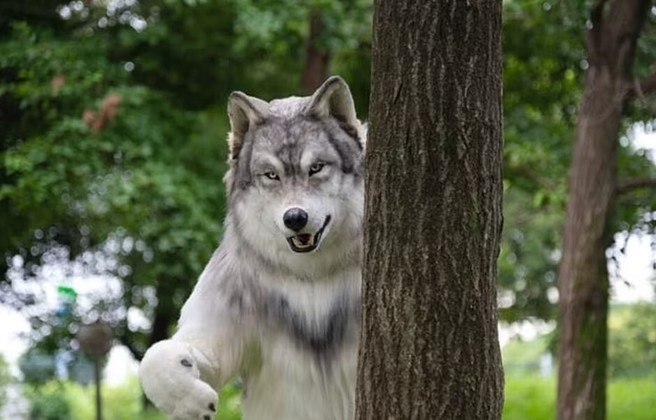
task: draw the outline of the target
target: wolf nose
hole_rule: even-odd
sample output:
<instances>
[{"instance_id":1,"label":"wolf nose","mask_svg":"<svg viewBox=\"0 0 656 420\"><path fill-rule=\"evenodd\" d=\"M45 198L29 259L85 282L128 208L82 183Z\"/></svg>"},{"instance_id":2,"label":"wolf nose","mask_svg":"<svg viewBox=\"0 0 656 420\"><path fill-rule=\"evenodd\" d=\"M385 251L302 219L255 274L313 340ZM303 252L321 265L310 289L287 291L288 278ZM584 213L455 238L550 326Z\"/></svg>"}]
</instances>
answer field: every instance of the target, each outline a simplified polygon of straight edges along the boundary
<instances>
[{"instance_id":1,"label":"wolf nose","mask_svg":"<svg viewBox=\"0 0 656 420\"><path fill-rule=\"evenodd\" d=\"M308 216L307 212L300 208L291 208L286 211L283 216L283 220L286 227L296 232L300 231L302 229L306 226L308 220Z\"/></svg>"}]
</instances>

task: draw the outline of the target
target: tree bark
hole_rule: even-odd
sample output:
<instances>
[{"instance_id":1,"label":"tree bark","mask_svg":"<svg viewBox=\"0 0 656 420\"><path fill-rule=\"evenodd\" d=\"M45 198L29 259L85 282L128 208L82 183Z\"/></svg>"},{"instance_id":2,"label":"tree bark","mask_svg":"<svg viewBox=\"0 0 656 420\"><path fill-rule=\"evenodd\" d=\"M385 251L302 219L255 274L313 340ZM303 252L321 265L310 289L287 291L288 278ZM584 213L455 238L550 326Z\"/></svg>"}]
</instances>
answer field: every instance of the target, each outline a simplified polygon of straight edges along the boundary
<instances>
[{"instance_id":1,"label":"tree bark","mask_svg":"<svg viewBox=\"0 0 656 420\"><path fill-rule=\"evenodd\" d=\"M330 62L330 55L328 51L323 50L320 46L320 41L325 31L325 25L322 17L319 12L313 12L310 16L310 26L306 52L306 58L305 65L302 76L302 87L307 94L311 94L324 82L328 75L328 71Z\"/></svg>"},{"instance_id":2,"label":"tree bark","mask_svg":"<svg viewBox=\"0 0 656 420\"><path fill-rule=\"evenodd\" d=\"M606 415L607 321L609 286L605 251L610 244L609 220L616 199L617 183L617 146L621 120L627 99L625 85L631 80L636 44L648 10L650 0L612 0L599 2L591 14L592 27L588 31L588 60L590 66L586 73L584 93L577 123L576 138L570 178L570 188L559 278L560 312L558 416L560 420L604 419Z\"/></svg>"},{"instance_id":3,"label":"tree bark","mask_svg":"<svg viewBox=\"0 0 656 420\"><path fill-rule=\"evenodd\" d=\"M367 143L362 328L358 370L357 419L500 419L503 405L503 378L497 328L496 269L502 221L502 126L501 1L419 0L376 0L374 20L371 126Z\"/></svg>"}]
</instances>

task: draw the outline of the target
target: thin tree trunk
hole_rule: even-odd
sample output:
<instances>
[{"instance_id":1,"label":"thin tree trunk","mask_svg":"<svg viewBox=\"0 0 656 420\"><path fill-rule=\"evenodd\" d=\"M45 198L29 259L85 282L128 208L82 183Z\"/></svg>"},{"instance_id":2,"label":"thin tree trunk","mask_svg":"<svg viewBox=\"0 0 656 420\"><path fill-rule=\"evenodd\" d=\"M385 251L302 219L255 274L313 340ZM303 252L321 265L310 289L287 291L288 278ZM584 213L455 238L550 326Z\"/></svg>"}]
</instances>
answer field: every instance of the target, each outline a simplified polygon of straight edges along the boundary
<instances>
[{"instance_id":1,"label":"thin tree trunk","mask_svg":"<svg viewBox=\"0 0 656 420\"><path fill-rule=\"evenodd\" d=\"M177 320L179 315L180 309L174 302L174 296L178 290L176 286L183 284L183 280L173 277L162 276L158 280L158 284L156 290L157 305L155 308L154 318L147 349L157 342L163 340L168 339L171 327Z\"/></svg>"},{"instance_id":2,"label":"thin tree trunk","mask_svg":"<svg viewBox=\"0 0 656 420\"><path fill-rule=\"evenodd\" d=\"M588 34L589 69L586 74L584 94L579 114L571 173L570 188L561 264L559 275L560 314L558 416L560 420L605 419L606 413L607 321L609 284L605 251L610 244L611 237L608 231L608 223L614 205L617 179L617 149L619 130L626 99L625 85L631 78L636 42L643 25L650 0L613 0L606 9L606 1L602 1L593 9L591 19L593 25Z\"/></svg>"},{"instance_id":3,"label":"thin tree trunk","mask_svg":"<svg viewBox=\"0 0 656 420\"><path fill-rule=\"evenodd\" d=\"M496 269L502 220L502 139L501 1L419 0L404 1L382 0L375 1L374 25L371 121L367 151L362 327L358 372L357 419L500 419L503 400L503 377L497 331Z\"/></svg>"},{"instance_id":4,"label":"thin tree trunk","mask_svg":"<svg viewBox=\"0 0 656 420\"><path fill-rule=\"evenodd\" d=\"M94 366L95 386L95 398L96 420L102 420L102 396L101 392L102 386L102 372L101 365L102 361L100 356L95 356L93 362Z\"/></svg>"},{"instance_id":5,"label":"thin tree trunk","mask_svg":"<svg viewBox=\"0 0 656 420\"><path fill-rule=\"evenodd\" d=\"M327 79L330 60L330 55L328 51L322 49L320 45L320 39L324 36L325 26L322 16L319 12L313 12L310 17L310 26L306 52L306 60L304 70L302 76L302 86L307 95L312 93Z\"/></svg>"}]
</instances>

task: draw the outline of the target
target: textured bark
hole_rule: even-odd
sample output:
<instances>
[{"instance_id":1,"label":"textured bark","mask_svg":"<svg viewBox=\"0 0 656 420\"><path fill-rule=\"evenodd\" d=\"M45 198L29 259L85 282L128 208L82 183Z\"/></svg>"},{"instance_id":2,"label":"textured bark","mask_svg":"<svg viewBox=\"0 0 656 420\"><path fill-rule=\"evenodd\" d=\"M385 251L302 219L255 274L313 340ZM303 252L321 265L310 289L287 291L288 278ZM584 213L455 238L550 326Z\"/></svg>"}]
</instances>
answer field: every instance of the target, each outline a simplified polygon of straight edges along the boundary
<instances>
[{"instance_id":1,"label":"textured bark","mask_svg":"<svg viewBox=\"0 0 656 420\"><path fill-rule=\"evenodd\" d=\"M588 54L590 66L586 74L585 88L578 119L570 182L570 189L559 279L560 301L560 314L558 416L560 420L604 419L606 415L606 394L608 278L605 250L611 244L608 223L617 193L617 146L621 119L628 97L625 86L631 81L636 42L648 10L650 0L615 0L610 2L600 1L591 14L592 27L588 33Z\"/></svg>"},{"instance_id":2,"label":"textured bark","mask_svg":"<svg viewBox=\"0 0 656 420\"><path fill-rule=\"evenodd\" d=\"M502 220L502 74L500 41L501 0L466 2L459 0L376 0L374 20L371 126L367 145L362 329L358 371L357 419L500 419L503 402L503 378L497 332L496 269Z\"/></svg>"},{"instance_id":3,"label":"textured bark","mask_svg":"<svg viewBox=\"0 0 656 420\"><path fill-rule=\"evenodd\" d=\"M321 14L317 12L311 14L310 19L310 27L307 45L305 66L302 76L302 87L307 94L312 94L324 82L328 75L328 71L330 60L330 56L329 52L322 50L319 44L325 30L325 26Z\"/></svg>"}]
</instances>

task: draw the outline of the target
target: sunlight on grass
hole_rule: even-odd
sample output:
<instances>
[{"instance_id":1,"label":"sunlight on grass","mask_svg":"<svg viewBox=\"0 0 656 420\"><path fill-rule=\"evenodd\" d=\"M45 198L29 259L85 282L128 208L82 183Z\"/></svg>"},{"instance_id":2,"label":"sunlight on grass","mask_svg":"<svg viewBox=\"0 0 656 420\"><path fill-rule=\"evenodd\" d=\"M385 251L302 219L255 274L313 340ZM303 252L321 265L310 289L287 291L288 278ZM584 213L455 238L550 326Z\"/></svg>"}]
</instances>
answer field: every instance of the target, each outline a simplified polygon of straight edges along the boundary
<instances>
[{"instance_id":1,"label":"sunlight on grass","mask_svg":"<svg viewBox=\"0 0 656 420\"><path fill-rule=\"evenodd\" d=\"M556 383L554 378L541 378L536 376L506 377L506 399L503 420L550 420L555 418L555 407ZM608 420L651 420L656 419L656 378L624 378L610 381L608 392Z\"/></svg>"}]
</instances>

